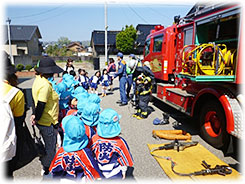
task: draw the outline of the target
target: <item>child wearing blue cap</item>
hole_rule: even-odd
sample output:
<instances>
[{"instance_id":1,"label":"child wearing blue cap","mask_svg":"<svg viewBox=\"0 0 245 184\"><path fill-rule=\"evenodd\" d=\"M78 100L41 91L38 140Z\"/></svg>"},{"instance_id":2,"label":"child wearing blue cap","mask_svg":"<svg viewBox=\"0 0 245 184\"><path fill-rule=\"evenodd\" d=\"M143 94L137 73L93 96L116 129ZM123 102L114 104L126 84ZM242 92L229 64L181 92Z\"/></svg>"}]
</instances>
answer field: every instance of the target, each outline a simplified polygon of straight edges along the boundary
<instances>
[{"instance_id":1,"label":"child wearing blue cap","mask_svg":"<svg viewBox=\"0 0 245 184\"><path fill-rule=\"evenodd\" d=\"M67 87L65 83L63 81L56 86L56 91L59 96L59 115L58 119L59 123L57 126L58 128L58 132L60 136L59 138L58 136L57 143L60 147L61 146L63 141L63 131L61 127L61 122L63 118L64 118L66 114L69 109L69 105L71 97L71 94L68 90L67 92Z\"/></svg>"},{"instance_id":2,"label":"child wearing blue cap","mask_svg":"<svg viewBox=\"0 0 245 184\"><path fill-rule=\"evenodd\" d=\"M57 85L57 82L55 81L53 76L51 77L49 77L48 80L52 85L53 89L55 89Z\"/></svg>"},{"instance_id":3,"label":"child wearing blue cap","mask_svg":"<svg viewBox=\"0 0 245 184\"><path fill-rule=\"evenodd\" d=\"M90 94L88 98L88 101L92 103L95 103L100 105L101 100L99 96L96 94Z\"/></svg>"},{"instance_id":4,"label":"child wearing blue cap","mask_svg":"<svg viewBox=\"0 0 245 184\"><path fill-rule=\"evenodd\" d=\"M85 125L86 127L86 125L93 128L94 131L96 132L98 122L99 118L100 111L101 109L99 104L93 103L88 103L90 102L86 103L81 114L81 118Z\"/></svg>"},{"instance_id":5,"label":"child wearing blue cap","mask_svg":"<svg viewBox=\"0 0 245 184\"><path fill-rule=\"evenodd\" d=\"M84 121L83 121L85 128L85 132L89 140L90 141L93 135L96 133L94 128L91 126L89 125L91 125L93 121L93 117L92 116L96 116L94 117L98 116L93 114L95 113L91 113L93 108L94 108L96 112L97 111L96 109L98 105L96 106L90 104L92 103L89 103L88 99L84 99L86 100L78 100L77 107L77 111L76 116L80 118L82 121L82 114L84 117ZM86 110L85 114L84 112L84 116L83 113L84 109L88 107L86 106L89 106L88 110ZM86 121L86 125L85 123ZM91 118L90 116L91 115Z\"/></svg>"},{"instance_id":6,"label":"child wearing blue cap","mask_svg":"<svg viewBox=\"0 0 245 184\"><path fill-rule=\"evenodd\" d=\"M83 124L79 118L75 116L66 116L63 121L63 126L65 134L64 135L64 141L63 146L57 152L50 166L49 170L53 178L62 179L66 178L67 179L73 179L78 180L85 179L86 181L90 181L98 179L104 177L99 169L97 162L94 159L91 150L87 147L88 143L88 139L85 133L85 128Z\"/></svg>"},{"instance_id":7,"label":"child wearing blue cap","mask_svg":"<svg viewBox=\"0 0 245 184\"><path fill-rule=\"evenodd\" d=\"M97 133L92 138L90 147L95 156L98 163L99 167L103 174L105 178L110 179L125 179L126 175L127 167L133 167L133 159L128 146L125 140L121 137L119 137L121 130L119 122L121 116L119 116L117 112L112 109L106 109L99 115L99 122L97 126Z\"/></svg>"},{"instance_id":8,"label":"child wearing blue cap","mask_svg":"<svg viewBox=\"0 0 245 184\"><path fill-rule=\"evenodd\" d=\"M76 88L71 95L72 100L71 101L70 109L67 113L66 115L68 115L75 114L77 111L77 105L79 98L80 100L81 101L87 99L89 95L85 89L81 86L80 86Z\"/></svg>"},{"instance_id":9,"label":"child wearing blue cap","mask_svg":"<svg viewBox=\"0 0 245 184\"><path fill-rule=\"evenodd\" d=\"M65 81L63 82L67 85L68 91L69 91L73 93L73 92L75 89L79 84L79 82L75 80L75 79L72 75L68 74L64 74L62 78L64 79L61 81Z\"/></svg>"},{"instance_id":10,"label":"child wearing blue cap","mask_svg":"<svg viewBox=\"0 0 245 184\"><path fill-rule=\"evenodd\" d=\"M96 71L96 72L90 79L90 83L91 93L94 93L98 94L97 90L99 82L99 80L101 75L100 71Z\"/></svg>"},{"instance_id":11,"label":"child wearing blue cap","mask_svg":"<svg viewBox=\"0 0 245 184\"><path fill-rule=\"evenodd\" d=\"M66 115L66 111L67 112L69 108L69 104L71 97L71 92L67 91L67 85L63 82L59 83L56 87L56 91L59 96L59 108L62 113L62 118Z\"/></svg>"}]
</instances>

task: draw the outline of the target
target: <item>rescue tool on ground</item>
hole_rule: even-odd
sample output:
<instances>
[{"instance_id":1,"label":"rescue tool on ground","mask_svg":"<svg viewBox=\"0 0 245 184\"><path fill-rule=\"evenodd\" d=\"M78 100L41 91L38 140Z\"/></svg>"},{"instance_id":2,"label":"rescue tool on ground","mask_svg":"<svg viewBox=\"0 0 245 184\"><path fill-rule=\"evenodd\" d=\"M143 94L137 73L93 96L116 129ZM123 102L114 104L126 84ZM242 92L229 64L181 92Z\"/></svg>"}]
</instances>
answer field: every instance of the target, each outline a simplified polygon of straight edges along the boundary
<instances>
[{"instance_id":1,"label":"rescue tool on ground","mask_svg":"<svg viewBox=\"0 0 245 184\"><path fill-rule=\"evenodd\" d=\"M225 176L232 173L232 169L228 166L224 165L217 165L214 167L212 169L210 165L209 165L203 160L201 165L206 169L199 170L201 171L197 171L190 173L180 173L174 170L174 168L176 164L176 163L171 160L171 168L174 173L180 176L192 176L205 175L209 175L218 174L224 176Z\"/></svg>"},{"instance_id":2,"label":"rescue tool on ground","mask_svg":"<svg viewBox=\"0 0 245 184\"><path fill-rule=\"evenodd\" d=\"M232 173L232 169L229 166L225 165L216 165L216 166L212 168L211 165L207 164L205 160L203 160L201 165L205 168L199 171L195 171L190 173L181 173L175 170L174 168L177 164L178 163L174 162L172 158L167 156L162 156L154 154L153 152L159 150L166 150L173 149L177 150L182 151L186 148L197 145L199 143L197 142L188 142L180 143L175 141L169 144L165 144L164 146L156 147L158 148L153 148L150 152L152 156L170 161L171 161L171 169L176 175L183 176L187 176L210 175L218 174L219 175L225 176ZM183 146L177 146L174 144L180 144Z\"/></svg>"},{"instance_id":3,"label":"rescue tool on ground","mask_svg":"<svg viewBox=\"0 0 245 184\"><path fill-rule=\"evenodd\" d=\"M153 155L153 152L157 150L168 150L172 149L178 151L176 152L182 151L186 148L193 146L195 146L199 143L197 141L189 142L179 142L176 138L174 141L168 144L166 144L163 146L158 147L154 148L151 150L151 154L154 156L155 156L157 155Z\"/></svg>"}]
</instances>

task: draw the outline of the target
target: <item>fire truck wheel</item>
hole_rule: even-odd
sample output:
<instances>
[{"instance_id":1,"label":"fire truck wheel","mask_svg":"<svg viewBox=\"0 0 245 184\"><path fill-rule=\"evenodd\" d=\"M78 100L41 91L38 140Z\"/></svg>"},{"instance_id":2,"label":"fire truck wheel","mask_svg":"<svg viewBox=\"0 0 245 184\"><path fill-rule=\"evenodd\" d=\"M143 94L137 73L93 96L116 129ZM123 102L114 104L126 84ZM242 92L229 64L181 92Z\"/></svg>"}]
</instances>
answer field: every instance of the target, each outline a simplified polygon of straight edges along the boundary
<instances>
[{"instance_id":1,"label":"fire truck wheel","mask_svg":"<svg viewBox=\"0 0 245 184\"><path fill-rule=\"evenodd\" d=\"M226 130L226 120L225 116L224 111L220 103L216 101L208 101L208 102L204 104L202 110L201 108L200 117L200 133L203 139L207 142L214 147L219 149L224 147L227 146L228 142L228 134Z\"/></svg>"}]
</instances>

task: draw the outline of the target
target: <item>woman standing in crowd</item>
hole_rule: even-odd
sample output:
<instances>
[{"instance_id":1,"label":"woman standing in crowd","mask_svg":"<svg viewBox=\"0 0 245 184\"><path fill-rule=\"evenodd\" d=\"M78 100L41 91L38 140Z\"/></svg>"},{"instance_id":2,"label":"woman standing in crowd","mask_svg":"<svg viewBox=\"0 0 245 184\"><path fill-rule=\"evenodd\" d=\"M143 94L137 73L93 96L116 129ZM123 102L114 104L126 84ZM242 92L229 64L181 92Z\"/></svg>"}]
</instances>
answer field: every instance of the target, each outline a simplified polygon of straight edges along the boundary
<instances>
[{"instance_id":1,"label":"woman standing in crowd","mask_svg":"<svg viewBox=\"0 0 245 184\"><path fill-rule=\"evenodd\" d=\"M64 67L63 70L69 73L71 72L69 71L73 71L71 70L75 71L75 69L73 65L73 60L69 58L67 61L67 63Z\"/></svg>"},{"instance_id":2,"label":"woman standing in crowd","mask_svg":"<svg viewBox=\"0 0 245 184\"><path fill-rule=\"evenodd\" d=\"M35 106L35 111L31 117L31 122L37 126L44 141L45 145L46 155L40 158L43 168L43 172L44 176L49 174L49 167L54 156L56 152L57 132L58 125L59 103L59 96L53 89L51 84L48 80L48 78L52 77L55 73L59 73L63 71L60 67L58 67L52 58L46 57L40 60L39 65L36 69L37 74L34 82L32 88L32 95L34 100Z\"/></svg>"},{"instance_id":3,"label":"woman standing in crowd","mask_svg":"<svg viewBox=\"0 0 245 184\"><path fill-rule=\"evenodd\" d=\"M15 74L15 70L14 66L12 66L11 62L6 52L3 53L3 58L5 66L5 70L3 84L3 98L9 105L13 115L15 125L7 125L3 127L2 126L2 131L1 133L4 138L4 140L8 140L13 136L10 136L9 127L13 126L15 127L12 131L16 130L17 140L18 142L18 127L21 126L24 121L25 117L25 100L23 92L17 88L17 77ZM5 162L6 166L6 174L8 178L13 178L13 173L15 169L15 156L19 153L15 152L16 148L16 144L7 150L4 150L3 146L0 151L7 154L2 158L0 159ZM3 123L7 123L9 122L5 122ZM4 128L6 127L7 129Z\"/></svg>"},{"instance_id":4,"label":"woman standing in crowd","mask_svg":"<svg viewBox=\"0 0 245 184\"><path fill-rule=\"evenodd\" d=\"M113 58L109 58L109 65L107 69L107 71L110 77L111 77L110 84L110 88L107 90L112 91L113 91L113 77L116 71L116 66L115 62Z\"/></svg>"}]
</instances>

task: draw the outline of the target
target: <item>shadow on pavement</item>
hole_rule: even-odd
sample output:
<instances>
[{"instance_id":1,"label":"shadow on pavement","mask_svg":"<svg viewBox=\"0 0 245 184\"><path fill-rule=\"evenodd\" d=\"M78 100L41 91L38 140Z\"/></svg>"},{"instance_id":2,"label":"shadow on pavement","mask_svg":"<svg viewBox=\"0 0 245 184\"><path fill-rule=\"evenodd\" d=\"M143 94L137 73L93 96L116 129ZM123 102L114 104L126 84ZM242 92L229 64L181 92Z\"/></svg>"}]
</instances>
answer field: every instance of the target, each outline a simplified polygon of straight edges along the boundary
<instances>
[{"instance_id":1,"label":"shadow on pavement","mask_svg":"<svg viewBox=\"0 0 245 184\"><path fill-rule=\"evenodd\" d=\"M115 87L114 86L113 91L119 90L121 88L117 87Z\"/></svg>"},{"instance_id":2,"label":"shadow on pavement","mask_svg":"<svg viewBox=\"0 0 245 184\"><path fill-rule=\"evenodd\" d=\"M191 134L192 135L198 135L199 133L199 129L198 122L195 121L194 118L192 118L177 110L173 108L161 101L155 98L153 100L153 105L161 110L167 114L172 118L175 120L172 124L173 128L176 129L180 129L185 131ZM164 117L159 117L157 118L161 119Z\"/></svg>"}]
</instances>

